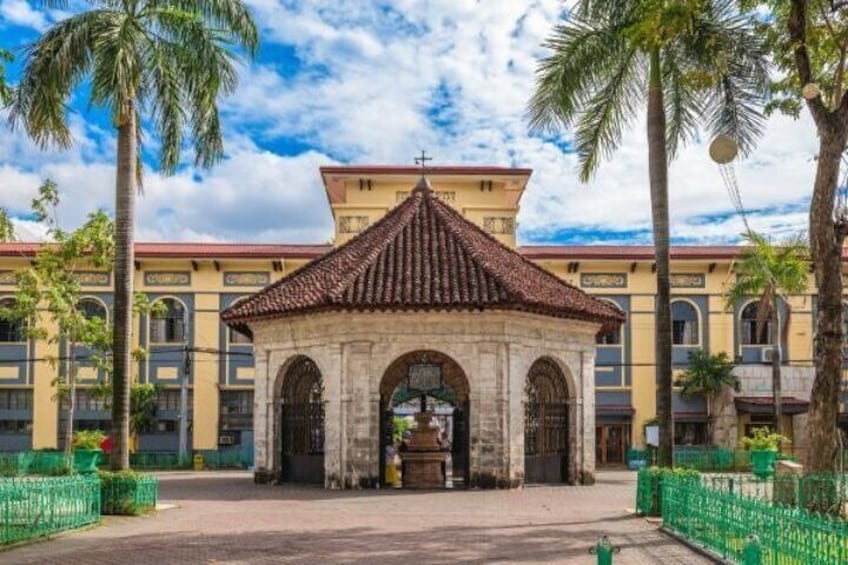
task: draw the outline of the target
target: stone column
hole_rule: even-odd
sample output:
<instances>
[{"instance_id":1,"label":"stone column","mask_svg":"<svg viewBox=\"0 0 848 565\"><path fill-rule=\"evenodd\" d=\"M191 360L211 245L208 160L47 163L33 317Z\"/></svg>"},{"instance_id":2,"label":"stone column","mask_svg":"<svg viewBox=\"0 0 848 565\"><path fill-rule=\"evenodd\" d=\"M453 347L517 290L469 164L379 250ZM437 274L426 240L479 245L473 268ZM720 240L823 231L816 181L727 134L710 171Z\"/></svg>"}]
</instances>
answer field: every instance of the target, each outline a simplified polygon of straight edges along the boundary
<instances>
[{"instance_id":1,"label":"stone column","mask_svg":"<svg viewBox=\"0 0 848 565\"><path fill-rule=\"evenodd\" d=\"M270 401L272 394L268 393L272 385L268 381L270 351L256 351L255 359L254 386L254 415L253 419L254 437L254 462L255 468L254 477L256 483L266 483L273 480L273 471L274 467L269 448L273 441L270 433L269 418L273 420L273 413Z\"/></svg>"},{"instance_id":2,"label":"stone column","mask_svg":"<svg viewBox=\"0 0 848 565\"><path fill-rule=\"evenodd\" d=\"M524 434L525 406L524 390L532 352L526 347L514 344L508 344L505 349L507 358L506 365L508 369L507 381L508 385L508 423L509 475L511 486L516 488L524 483L525 474L524 463L525 438Z\"/></svg>"},{"instance_id":3,"label":"stone column","mask_svg":"<svg viewBox=\"0 0 848 565\"><path fill-rule=\"evenodd\" d=\"M371 351L372 343L367 341L357 341L343 344L343 358L342 377L343 391L342 400L345 406L345 415L346 443L341 447L346 456L342 481L344 488L358 488L376 486L379 478L379 432L372 423L376 415L371 386Z\"/></svg>"},{"instance_id":4,"label":"stone column","mask_svg":"<svg viewBox=\"0 0 848 565\"><path fill-rule=\"evenodd\" d=\"M506 447L504 444L505 404L501 402L503 395L502 365L499 358L499 344L490 342L478 344L477 378L472 380L477 382L477 404L474 408L479 416L476 435L472 429L472 445L477 447L476 465L472 466L471 481L473 485L485 488L505 488L509 486L509 471L507 467Z\"/></svg>"},{"instance_id":5,"label":"stone column","mask_svg":"<svg viewBox=\"0 0 848 565\"><path fill-rule=\"evenodd\" d=\"M595 408L594 373L595 356L594 349L588 349L580 352L580 362L577 383L581 390L577 408L581 420L580 427L582 432L578 439L581 457L579 479L582 485L592 485L595 481Z\"/></svg>"},{"instance_id":6,"label":"stone column","mask_svg":"<svg viewBox=\"0 0 848 565\"><path fill-rule=\"evenodd\" d=\"M341 368L341 349L336 345L327 345L321 360L322 379L324 386L324 456L325 488L336 489L343 487L342 481L344 434L345 429L343 416L345 407L342 402L342 394L343 378Z\"/></svg>"}]
</instances>

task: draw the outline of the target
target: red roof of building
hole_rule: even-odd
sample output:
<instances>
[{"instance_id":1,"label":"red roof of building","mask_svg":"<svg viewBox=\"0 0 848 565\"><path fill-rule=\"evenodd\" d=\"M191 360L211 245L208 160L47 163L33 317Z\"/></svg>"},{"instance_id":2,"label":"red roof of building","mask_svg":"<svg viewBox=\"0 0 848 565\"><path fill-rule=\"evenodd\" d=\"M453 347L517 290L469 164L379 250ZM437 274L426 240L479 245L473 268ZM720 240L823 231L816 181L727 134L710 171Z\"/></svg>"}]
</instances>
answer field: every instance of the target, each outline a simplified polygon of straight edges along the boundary
<instances>
[{"instance_id":1,"label":"red roof of building","mask_svg":"<svg viewBox=\"0 0 848 565\"><path fill-rule=\"evenodd\" d=\"M311 259L316 258L330 250L333 246L320 244L270 244L236 243L170 242L136 242L136 257L141 258L183 258L187 259L244 258L302 258ZM517 252L531 260L654 260L654 246L593 246L527 245L517 247ZM672 246L670 258L678 260L719 260L736 258L743 250L742 246ZM0 257L33 256L42 243L34 242L0 242ZM843 252L843 260L848 260L848 247Z\"/></svg>"},{"instance_id":2,"label":"red roof of building","mask_svg":"<svg viewBox=\"0 0 848 565\"><path fill-rule=\"evenodd\" d=\"M237 259L266 258L278 259L285 258L302 258L311 259L325 253L332 247L328 245L286 244L217 243L142 242L135 245L135 254L138 259L151 258ZM42 244L35 242L0 242L0 257L33 256Z\"/></svg>"},{"instance_id":3,"label":"red roof of building","mask_svg":"<svg viewBox=\"0 0 848 565\"><path fill-rule=\"evenodd\" d=\"M600 323L613 329L624 320L624 314L612 305L592 297L563 281L502 244L437 198L426 182L419 185L408 198L358 236L223 312L221 316L226 323L241 327L249 321L320 311L358 310L362 311L385 310L414 311L437 310L515 310Z\"/></svg>"},{"instance_id":4,"label":"red roof of building","mask_svg":"<svg viewBox=\"0 0 848 565\"><path fill-rule=\"evenodd\" d=\"M503 176L530 176L533 170L528 168L518 168L494 166L428 166L426 170L430 175L461 175L478 176L482 175ZM366 165L355 165L353 166L326 166L320 167L321 174L353 174L372 175L382 174L415 175L421 174L421 166Z\"/></svg>"},{"instance_id":5,"label":"red roof of building","mask_svg":"<svg viewBox=\"0 0 848 565\"><path fill-rule=\"evenodd\" d=\"M561 246L557 245L528 245L519 247L518 251L527 258L537 260L551 259L624 260L653 260L655 255L654 246L606 245ZM671 259L684 260L700 259L704 260L725 259L731 259L737 257L745 248L741 246L673 246L670 251Z\"/></svg>"}]
</instances>

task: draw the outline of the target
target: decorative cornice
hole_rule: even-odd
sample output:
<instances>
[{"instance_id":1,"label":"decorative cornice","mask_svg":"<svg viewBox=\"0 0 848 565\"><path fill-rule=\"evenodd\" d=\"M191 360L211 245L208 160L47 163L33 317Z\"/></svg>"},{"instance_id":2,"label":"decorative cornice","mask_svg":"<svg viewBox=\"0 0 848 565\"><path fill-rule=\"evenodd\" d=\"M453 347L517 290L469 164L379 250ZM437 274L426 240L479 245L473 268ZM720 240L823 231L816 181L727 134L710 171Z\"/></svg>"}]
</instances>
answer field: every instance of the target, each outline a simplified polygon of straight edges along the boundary
<instances>
[{"instance_id":1,"label":"decorative cornice","mask_svg":"<svg viewBox=\"0 0 848 565\"><path fill-rule=\"evenodd\" d=\"M191 286L191 271L148 271L144 273L144 281L146 286Z\"/></svg>"},{"instance_id":2,"label":"decorative cornice","mask_svg":"<svg viewBox=\"0 0 848 565\"><path fill-rule=\"evenodd\" d=\"M364 230L369 226L369 220L368 216L360 215L354 216L339 216L339 232L344 234L359 233Z\"/></svg>"},{"instance_id":3,"label":"decorative cornice","mask_svg":"<svg viewBox=\"0 0 848 565\"><path fill-rule=\"evenodd\" d=\"M580 280L581 286L589 288L627 288L627 273L582 273Z\"/></svg>"},{"instance_id":4,"label":"decorative cornice","mask_svg":"<svg viewBox=\"0 0 848 565\"><path fill-rule=\"evenodd\" d=\"M678 274L670 274L670 281L671 287L680 288L705 288L706 284L705 275L702 273L689 273L687 274L682 273Z\"/></svg>"},{"instance_id":5,"label":"decorative cornice","mask_svg":"<svg viewBox=\"0 0 848 565\"><path fill-rule=\"evenodd\" d=\"M267 286L270 282L270 273L263 271L243 271L237 272L223 272L223 286Z\"/></svg>"},{"instance_id":6,"label":"decorative cornice","mask_svg":"<svg viewBox=\"0 0 848 565\"><path fill-rule=\"evenodd\" d=\"M515 234L515 218L507 216L508 217L483 217L483 229L490 234Z\"/></svg>"},{"instance_id":7,"label":"decorative cornice","mask_svg":"<svg viewBox=\"0 0 848 565\"><path fill-rule=\"evenodd\" d=\"M111 273L107 271L79 271L74 273L74 277L81 286L86 286L109 287L111 284Z\"/></svg>"}]
</instances>

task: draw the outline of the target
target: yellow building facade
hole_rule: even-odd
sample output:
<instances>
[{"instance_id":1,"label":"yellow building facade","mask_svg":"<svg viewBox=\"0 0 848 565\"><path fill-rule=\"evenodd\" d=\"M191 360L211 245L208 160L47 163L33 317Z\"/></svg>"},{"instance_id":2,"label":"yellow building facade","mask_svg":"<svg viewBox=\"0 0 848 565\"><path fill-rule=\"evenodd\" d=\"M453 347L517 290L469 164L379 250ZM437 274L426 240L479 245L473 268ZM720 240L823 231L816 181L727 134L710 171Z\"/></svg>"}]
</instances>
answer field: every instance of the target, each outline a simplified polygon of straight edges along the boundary
<instances>
[{"instance_id":1,"label":"yellow building facade","mask_svg":"<svg viewBox=\"0 0 848 565\"><path fill-rule=\"evenodd\" d=\"M137 364L136 379L161 385L157 425L138 436L139 451L178 451L180 422L187 418L187 450L249 450L252 445L254 354L250 340L222 325L219 311L294 271L332 247L327 245L168 243L138 244L136 248L136 290L168 305L167 313L136 319L135 343L149 352L145 360ZM626 313L627 321L619 333L599 336L595 364L596 414L596 459L599 465L623 464L629 447L644 445L643 425L656 415L654 323L655 277L652 248L643 246L578 246L536 245L517 247L523 256L582 290L612 302ZM683 371L690 353L700 347L713 352L725 351L736 361L741 391L728 391L715 401L710 415L704 398L684 398L674 392L675 440L678 445L736 445L740 436L753 426L773 425L769 360L771 346L755 331L756 304L753 300L727 305L724 296L739 249L731 246L685 246L672 248L674 366ZM56 399L56 379L62 369L47 362L48 357L62 354L55 345L22 340L16 324L0 320L0 451L58 447L65 428L64 413ZM492 167L431 167L427 174L436 195L508 247L516 248L517 215L524 189L532 189L530 169ZM354 237L408 196L422 174L415 167L345 166L320 169L334 223L336 246ZM794 434L794 445L803 457L805 414L812 379L814 299L811 279L808 293L793 297L780 315L781 328L790 322L783 339L785 429ZM0 243L0 299L9 300L14 291L15 271L26 267L38 244ZM82 370L76 420L77 428L109 428L109 411L85 389L104 375ZM87 300L107 313L111 307L111 273L92 271L80 277ZM188 413L182 414L180 398L185 388Z\"/></svg>"}]
</instances>

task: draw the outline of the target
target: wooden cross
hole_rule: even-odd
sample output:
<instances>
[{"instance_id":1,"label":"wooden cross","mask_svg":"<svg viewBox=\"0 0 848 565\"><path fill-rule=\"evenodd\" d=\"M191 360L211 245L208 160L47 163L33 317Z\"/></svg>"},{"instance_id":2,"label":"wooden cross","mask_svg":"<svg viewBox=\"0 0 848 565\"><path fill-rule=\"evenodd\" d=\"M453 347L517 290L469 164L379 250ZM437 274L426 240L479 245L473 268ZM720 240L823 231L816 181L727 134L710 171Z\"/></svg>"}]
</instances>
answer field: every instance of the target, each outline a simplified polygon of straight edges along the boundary
<instances>
[{"instance_id":1,"label":"wooden cross","mask_svg":"<svg viewBox=\"0 0 848 565\"><path fill-rule=\"evenodd\" d=\"M422 149L421 156L414 159L416 164L420 165L422 168L422 170L426 168L426 162L428 161L432 161L433 159L432 157L428 157L426 156L426 152Z\"/></svg>"}]
</instances>

